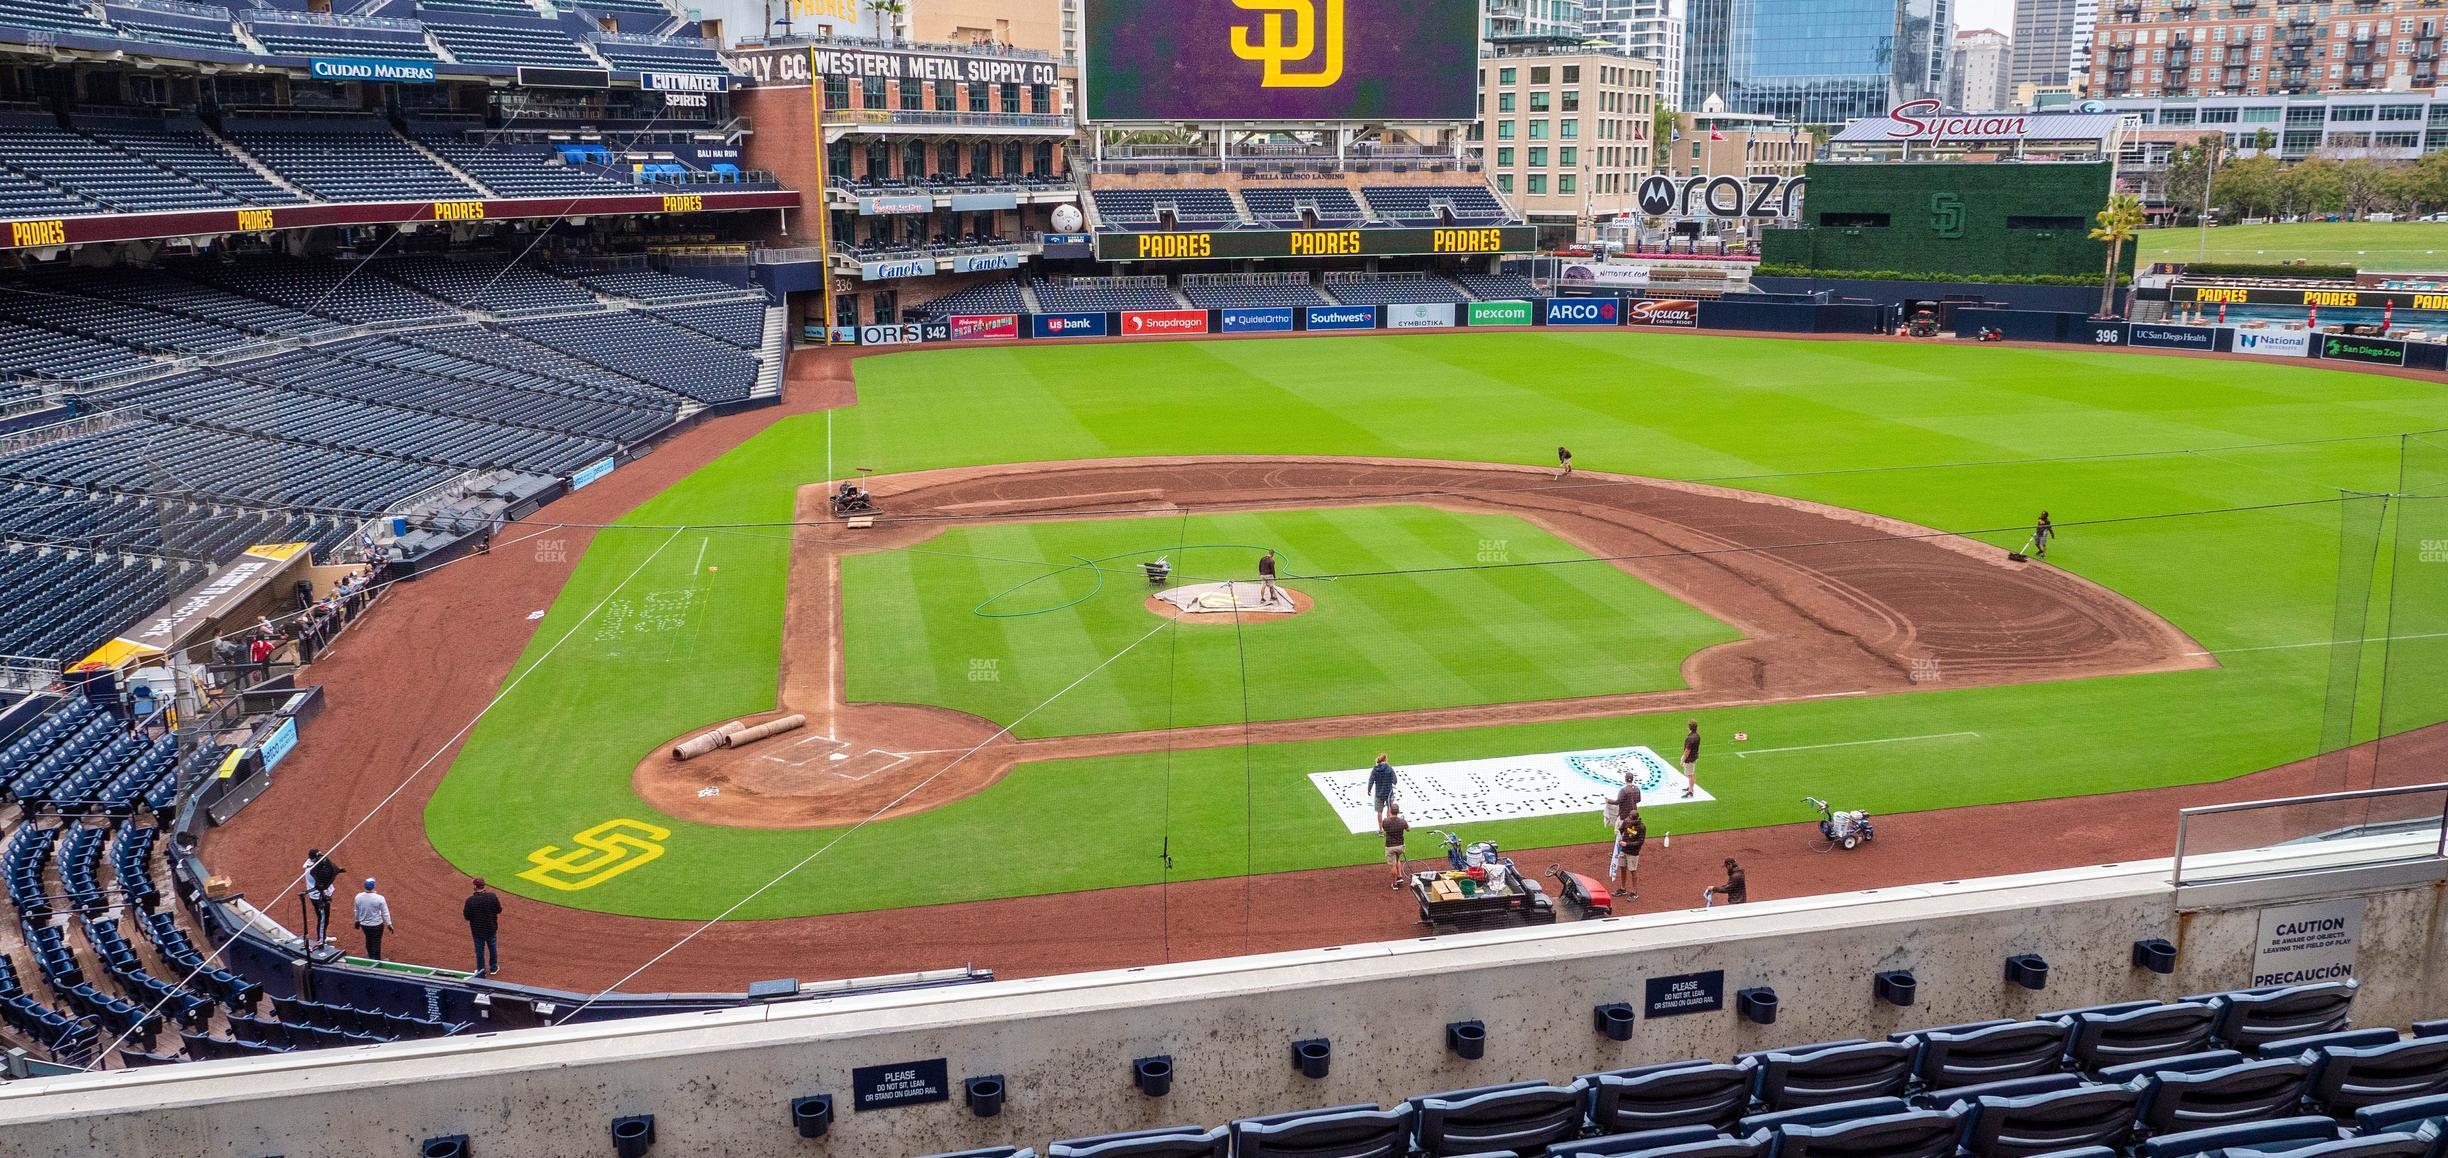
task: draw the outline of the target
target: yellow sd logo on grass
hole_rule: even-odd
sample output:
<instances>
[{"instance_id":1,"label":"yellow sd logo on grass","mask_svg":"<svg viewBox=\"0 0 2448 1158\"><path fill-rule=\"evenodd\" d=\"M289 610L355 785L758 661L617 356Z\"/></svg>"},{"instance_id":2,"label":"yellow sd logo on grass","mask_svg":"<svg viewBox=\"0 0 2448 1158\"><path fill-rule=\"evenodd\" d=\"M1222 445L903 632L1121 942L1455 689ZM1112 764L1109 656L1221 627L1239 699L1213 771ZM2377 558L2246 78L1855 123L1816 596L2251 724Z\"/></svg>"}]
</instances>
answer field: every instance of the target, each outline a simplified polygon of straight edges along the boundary
<instances>
[{"instance_id":1,"label":"yellow sd logo on grass","mask_svg":"<svg viewBox=\"0 0 2448 1158\"><path fill-rule=\"evenodd\" d=\"M1250 26L1233 25L1231 49L1238 58L1264 63L1261 87L1320 88L1335 85L1344 70L1343 0L1322 0L1326 10L1321 23L1317 9L1320 0L1232 0L1236 8L1263 13L1263 42L1252 45ZM1314 72L1291 73L1286 66L1315 60ZM1285 40L1285 14L1292 16L1293 29L1290 40Z\"/></svg>"},{"instance_id":2,"label":"yellow sd logo on grass","mask_svg":"<svg viewBox=\"0 0 2448 1158\"><path fill-rule=\"evenodd\" d=\"M661 843L670 837L668 829L628 819L615 819L595 826L573 836L574 847L565 851L559 845L548 845L527 855L533 867L518 874L521 879L558 890L575 891L589 888L660 857L665 851Z\"/></svg>"}]
</instances>

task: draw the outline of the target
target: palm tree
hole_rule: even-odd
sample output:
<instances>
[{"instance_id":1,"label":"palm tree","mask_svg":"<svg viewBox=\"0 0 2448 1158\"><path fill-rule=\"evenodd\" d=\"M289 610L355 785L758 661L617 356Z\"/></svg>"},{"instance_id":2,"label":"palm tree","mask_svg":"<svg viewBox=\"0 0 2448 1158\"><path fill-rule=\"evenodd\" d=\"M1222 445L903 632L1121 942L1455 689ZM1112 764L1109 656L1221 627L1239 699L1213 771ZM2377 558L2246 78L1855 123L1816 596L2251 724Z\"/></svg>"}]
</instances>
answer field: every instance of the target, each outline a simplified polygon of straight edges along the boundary
<instances>
[{"instance_id":1,"label":"palm tree","mask_svg":"<svg viewBox=\"0 0 2448 1158\"><path fill-rule=\"evenodd\" d=\"M902 38L902 19L908 10L902 0L870 0L866 5L867 10L876 15L879 29L885 33L889 42L898 43Z\"/></svg>"},{"instance_id":2,"label":"palm tree","mask_svg":"<svg viewBox=\"0 0 2448 1158\"><path fill-rule=\"evenodd\" d=\"M2114 193L2106 207L2095 216L2099 224L2088 232L2091 239L2108 243L2106 268L2103 281L2103 294L2099 317L2113 316L2118 269L2124 245L2133 239L2145 216L2141 198L2131 193Z\"/></svg>"}]
</instances>

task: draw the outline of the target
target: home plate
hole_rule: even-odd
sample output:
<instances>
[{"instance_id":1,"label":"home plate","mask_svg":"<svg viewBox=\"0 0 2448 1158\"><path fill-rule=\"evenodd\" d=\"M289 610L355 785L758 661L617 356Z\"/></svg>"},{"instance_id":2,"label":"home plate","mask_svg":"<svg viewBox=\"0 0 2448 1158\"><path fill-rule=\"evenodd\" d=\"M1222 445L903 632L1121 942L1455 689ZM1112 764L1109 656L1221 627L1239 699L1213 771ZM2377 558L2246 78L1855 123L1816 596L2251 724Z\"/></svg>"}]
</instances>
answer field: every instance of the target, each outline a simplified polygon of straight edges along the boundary
<instances>
[{"instance_id":1,"label":"home plate","mask_svg":"<svg viewBox=\"0 0 2448 1158\"><path fill-rule=\"evenodd\" d=\"M812 734L796 740L776 752L762 754L761 759L794 767L804 767L814 762L818 756L825 755L839 761L842 757L838 750L847 747L846 742L826 735Z\"/></svg>"},{"instance_id":2,"label":"home plate","mask_svg":"<svg viewBox=\"0 0 2448 1158\"><path fill-rule=\"evenodd\" d=\"M908 756L876 749L869 749L855 755L835 754L836 764L831 770L833 775L847 780L861 781L899 766L909 760Z\"/></svg>"}]
</instances>

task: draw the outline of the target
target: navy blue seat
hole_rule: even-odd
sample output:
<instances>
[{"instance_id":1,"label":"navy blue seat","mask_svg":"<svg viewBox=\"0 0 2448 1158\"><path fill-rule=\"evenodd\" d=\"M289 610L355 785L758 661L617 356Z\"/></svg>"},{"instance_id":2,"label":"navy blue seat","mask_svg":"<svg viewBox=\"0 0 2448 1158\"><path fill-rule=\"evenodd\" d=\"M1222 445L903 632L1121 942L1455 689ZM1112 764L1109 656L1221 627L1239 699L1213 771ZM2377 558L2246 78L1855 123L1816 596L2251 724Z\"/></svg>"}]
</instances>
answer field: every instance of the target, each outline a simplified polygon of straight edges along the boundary
<instances>
[{"instance_id":1,"label":"navy blue seat","mask_svg":"<svg viewBox=\"0 0 2448 1158\"><path fill-rule=\"evenodd\" d=\"M2142 1095L2130 1086L2093 1084L2018 1096L1983 1096L1972 1104L1963 1142L1965 1149L1981 1158L2027 1158L2064 1149L2087 1146L2122 1147L2131 1135Z\"/></svg>"},{"instance_id":2,"label":"navy blue seat","mask_svg":"<svg viewBox=\"0 0 2448 1158\"><path fill-rule=\"evenodd\" d=\"M1207 1129L1191 1126L1136 1131L1054 1142L1048 1149L1046 1158L1227 1158L1230 1147L1229 1129L1222 1127Z\"/></svg>"},{"instance_id":3,"label":"navy blue seat","mask_svg":"<svg viewBox=\"0 0 2448 1158\"><path fill-rule=\"evenodd\" d=\"M1685 1126L1704 1126L1717 1130L1728 1129L1747 1111L1758 1068L1752 1061L1730 1064L1697 1060L1602 1072L1585 1076L1580 1080L1589 1087L1588 1125L1603 1134L1632 1134Z\"/></svg>"},{"instance_id":4,"label":"navy blue seat","mask_svg":"<svg viewBox=\"0 0 2448 1158\"><path fill-rule=\"evenodd\" d=\"M1899 1097L1875 1097L1866 1099L1751 1115L1740 1120L1734 1132L1746 1136L1761 1130L1777 1131L1794 1125L1823 1125L1861 1118L1889 1116L1909 1111L1912 1107Z\"/></svg>"},{"instance_id":5,"label":"navy blue seat","mask_svg":"<svg viewBox=\"0 0 2448 1158\"><path fill-rule=\"evenodd\" d=\"M2077 1068L2096 1071L2133 1063L2192 1054L2209 1048L2217 1013L2209 1004L2196 1002L2149 1005L2132 1009L2100 1012L2076 1011L2067 1016L2071 1027L2067 1055Z\"/></svg>"},{"instance_id":6,"label":"navy blue seat","mask_svg":"<svg viewBox=\"0 0 2448 1158\"><path fill-rule=\"evenodd\" d=\"M2299 1108L2310 1079L2311 1065L2306 1059L2263 1059L2200 1072L2162 1071L2136 1080L2136 1087L2142 1092L2143 1103L2135 1118L2139 1127L2151 1133L2174 1133L2288 1116Z\"/></svg>"},{"instance_id":7,"label":"navy blue seat","mask_svg":"<svg viewBox=\"0 0 2448 1158\"><path fill-rule=\"evenodd\" d=\"M1518 1151L1535 1149L1575 1137L1580 1131L1588 1085L1577 1080L1565 1086L1528 1082L1474 1088L1408 1099L1415 1112L1415 1136L1420 1151L1435 1158L1492 1150Z\"/></svg>"},{"instance_id":8,"label":"navy blue seat","mask_svg":"<svg viewBox=\"0 0 2448 1158\"><path fill-rule=\"evenodd\" d=\"M2168 1134L2143 1141L2136 1150L2137 1158L2192 1158L2222 1149L2251 1149L2269 1152L2279 1152L2336 1140L2345 1134L2331 1119L2315 1116L2300 1116Z\"/></svg>"},{"instance_id":9,"label":"navy blue seat","mask_svg":"<svg viewBox=\"0 0 2448 1158\"><path fill-rule=\"evenodd\" d=\"M1389 1109L1363 1104L1244 1118L1230 1124L1235 1158L1401 1158L1410 1152L1414 1109L1407 1103Z\"/></svg>"},{"instance_id":10,"label":"navy blue seat","mask_svg":"<svg viewBox=\"0 0 2448 1158\"><path fill-rule=\"evenodd\" d=\"M2061 1021L1989 1023L1957 1029L1930 1030L1911 1035L1909 1040L1919 1048L1913 1071L1914 1079L1925 1089L1941 1089L2044 1075L2060 1068L2070 1032L2068 1024Z\"/></svg>"},{"instance_id":11,"label":"navy blue seat","mask_svg":"<svg viewBox=\"0 0 2448 1158\"><path fill-rule=\"evenodd\" d=\"M2247 1148L2230 1148L2217 1152L2218 1158L2262 1158L2266 1155L2284 1154L2291 1158L2437 1158L2440 1149L2438 1133L2434 1132L2428 1137L2407 1133L2387 1133L2359 1136L2286 1149L2270 1150Z\"/></svg>"},{"instance_id":12,"label":"navy blue seat","mask_svg":"<svg viewBox=\"0 0 2448 1158\"><path fill-rule=\"evenodd\" d=\"M2448 1123L2448 1094L2436 1094L2362 1107L2354 1111L2353 1118L2357 1132L2367 1134L2395 1131L2409 1131L2425 1124Z\"/></svg>"},{"instance_id":13,"label":"navy blue seat","mask_svg":"<svg viewBox=\"0 0 2448 1158\"><path fill-rule=\"evenodd\" d=\"M1637 1154L1645 1158L1767 1158L1774 1148L1776 1135L1764 1130L1742 1137L1729 1136L1704 1127L1681 1128L1604 1136L1554 1144L1547 1149L1547 1158L1612 1158Z\"/></svg>"},{"instance_id":14,"label":"navy blue seat","mask_svg":"<svg viewBox=\"0 0 2448 1158\"><path fill-rule=\"evenodd\" d=\"M2204 995L2193 999L2210 1005L2216 1013L2212 1036L2221 1043L2240 1049L2252 1049L2264 1042L2331 1032L2346 1028L2358 982L2347 980Z\"/></svg>"},{"instance_id":15,"label":"navy blue seat","mask_svg":"<svg viewBox=\"0 0 2448 1158\"><path fill-rule=\"evenodd\" d=\"M2314 1051L2313 1074L2306 1096L2333 1115L2341 1117L2368 1107L2448 1092L2448 1038L2417 1037L2366 1045L2331 1045Z\"/></svg>"},{"instance_id":16,"label":"navy blue seat","mask_svg":"<svg viewBox=\"0 0 2448 1158\"><path fill-rule=\"evenodd\" d=\"M1911 1110L1903 1113L1859 1118L1827 1124L1799 1124L1780 1129L1775 1152L1778 1158L1952 1158L1967 1113L1961 1106L1942 1110Z\"/></svg>"},{"instance_id":17,"label":"navy blue seat","mask_svg":"<svg viewBox=\"0 0 2448 1158\"><path fill-rule=\"evenodd\" d=\"M1911 1081L1916 1050L1908 1044L1892 1042L1858 1042L1792 1052L1771 1051L1758 1055L1760 1070L1755 1096L1761 1105L1774 1111L1903 1094Z\"/></svg>"}]
</instances>

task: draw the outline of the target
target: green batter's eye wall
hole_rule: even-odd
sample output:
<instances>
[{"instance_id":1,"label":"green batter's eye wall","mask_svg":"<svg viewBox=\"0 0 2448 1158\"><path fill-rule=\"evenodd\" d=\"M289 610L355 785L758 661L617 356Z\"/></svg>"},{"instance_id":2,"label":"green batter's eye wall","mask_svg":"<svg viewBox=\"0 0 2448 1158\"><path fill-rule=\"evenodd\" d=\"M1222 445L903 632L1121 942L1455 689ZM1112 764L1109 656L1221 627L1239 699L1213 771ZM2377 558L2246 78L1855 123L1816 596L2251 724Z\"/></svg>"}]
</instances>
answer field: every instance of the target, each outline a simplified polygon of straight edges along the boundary
<instances>
[{"instance_id":1,"label":"green batter's eye wall","mask_svg":"<svg viewBox=\"0 0 2448 1158\"><path fill-rule=\"evenodd\" d=\"M1804 226L1766 231L1762 252L1765 264L1834 272L1883 271L1972 276L2019 275L2098 276L2106 259L2104 244L2088 238L2096 213L2106 205L2113 183L2108 163L1859 163L1819 163L1809 166ZM2119 268L2132 272L2135 246L2128 244Z\"/></svg>"}]
</instances>

